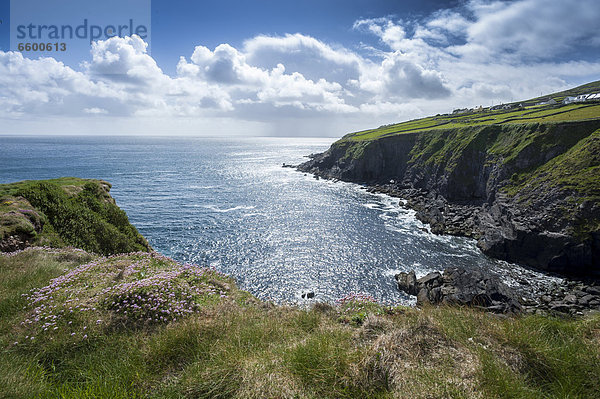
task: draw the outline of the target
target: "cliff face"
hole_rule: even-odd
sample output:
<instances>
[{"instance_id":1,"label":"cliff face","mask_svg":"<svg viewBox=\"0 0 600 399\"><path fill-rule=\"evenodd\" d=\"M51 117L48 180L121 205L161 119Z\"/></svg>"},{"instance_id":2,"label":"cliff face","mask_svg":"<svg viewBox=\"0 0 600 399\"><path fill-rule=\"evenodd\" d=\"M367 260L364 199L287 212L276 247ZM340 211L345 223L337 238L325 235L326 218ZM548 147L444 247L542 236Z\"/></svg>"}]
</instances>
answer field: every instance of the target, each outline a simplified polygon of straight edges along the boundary
<instances>
[{"instance_id":1,"label":"cliff face","mask_svg":"<svg viewBox=\"0 0 600 399\"><path fill-rule=\"evenodd\" d=\"M385 192L405 197L421 219L432 224L434 231L478 237L480 247L485 253L498 258L526 264L542 269L572 274L600 272L600 120L580 122L546 123L476 126L451 129L441 129L387 136L372 140L353 140L351 135L333 144L329 150L300 165L299 169L325 177L370 184Z\"/></svg>"}]
</instances>

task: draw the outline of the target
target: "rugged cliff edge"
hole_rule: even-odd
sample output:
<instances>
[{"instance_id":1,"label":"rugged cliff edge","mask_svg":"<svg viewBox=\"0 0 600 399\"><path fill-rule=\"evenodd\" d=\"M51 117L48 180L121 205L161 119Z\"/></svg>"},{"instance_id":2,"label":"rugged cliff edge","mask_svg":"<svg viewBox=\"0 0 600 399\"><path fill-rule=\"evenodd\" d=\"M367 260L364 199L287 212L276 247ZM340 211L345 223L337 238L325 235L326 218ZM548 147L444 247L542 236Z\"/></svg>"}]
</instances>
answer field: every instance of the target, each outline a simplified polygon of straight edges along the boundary
<instances>
[{"instance_id":1,"label":"rugged cliff edge","mask_svg":"<svg viewBox=\"0 0 600 399\"><path fill-rule=\"evenodd\" d=\"M493 124L434 129L380 136L373 139L356 139L354 135L348 135L336 142L324 153L315 155L297 169L323 177L368 184L372 189L405 198L408 206L417 210L419 219L431 224L433 232L472 236L478 239L478 244L484 253L497 258L528 265L536 268L568 274L600 275L600 119L574 122Z\"/></svg>"},{"instance_id":2,"label":"rugged cliff edge","mask_svg":"<svg viewBox=\"0 0 600 399\"><path fill-rule=\"evenodd\" d=\"M109 193L112 184L101 180L66 177L57 179L34 181L25 181L7 184L0 184L0 252L9 252L23 249L33 245L41 245L55 247L71 246L104 255L137 251L150 251L151 248L146 239L131 225L125 212L119 208Z\"/></svg>"}]
</instances>

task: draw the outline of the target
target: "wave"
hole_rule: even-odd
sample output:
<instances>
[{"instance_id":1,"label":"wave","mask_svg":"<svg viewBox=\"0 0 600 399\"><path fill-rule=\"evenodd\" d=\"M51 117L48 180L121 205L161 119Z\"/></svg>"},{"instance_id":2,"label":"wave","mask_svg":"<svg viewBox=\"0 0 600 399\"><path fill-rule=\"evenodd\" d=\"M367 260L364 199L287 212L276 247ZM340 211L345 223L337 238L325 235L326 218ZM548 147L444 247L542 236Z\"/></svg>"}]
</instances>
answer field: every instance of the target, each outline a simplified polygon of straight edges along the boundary
<instances>
[{"instance_id":1,"label":"wave","mask_svg":"<svg viewBox=\"0 0 600 399\"><path fill-rule=\"evenodd\" d=\"M224 213L239 210L248 210L255 209L255 206L241 206L243 205L233 207L231 208L221 209L217 207L214 205L202 205L203 208L209 209L215 212L222 213Z\"/></svg>"},{"instance_id":2,"label":"wave","mask_svg":"<svg viewBox=\"0 0 600 399\"><path fill-rule=\"evenodd\" d=\"M216 186L208 185L191 185L187 187L190 189L211 189L216 188Z\"/></svg>"}]
</instances>

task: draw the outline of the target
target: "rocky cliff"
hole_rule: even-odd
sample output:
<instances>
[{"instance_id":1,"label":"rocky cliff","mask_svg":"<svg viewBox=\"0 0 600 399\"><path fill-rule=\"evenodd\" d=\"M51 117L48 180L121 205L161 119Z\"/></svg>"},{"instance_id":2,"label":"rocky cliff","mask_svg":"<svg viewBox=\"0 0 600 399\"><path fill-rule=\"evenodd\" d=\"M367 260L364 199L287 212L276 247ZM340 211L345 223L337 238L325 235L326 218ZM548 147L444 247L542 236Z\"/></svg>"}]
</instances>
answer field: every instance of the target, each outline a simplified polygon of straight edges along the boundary
<instances>
[{"instance_id":1,"label":"rocky cliff","mask_svg":"<svg viewBox=\"0 0 600 399\"><path fill-rule=\"evenodd\" d=\"M372 189L407 198L407 205L417 210L420 219L431 224L433 232L474 236L483 252L494 257L567 274L600 274L600 119L575 122L476 125L446 129L441 128L358 140L349 135L333 144L328 151L312 156L311 160L299 166L299 170L325 177L368 184Z\"/></svg>"}]
</instances>

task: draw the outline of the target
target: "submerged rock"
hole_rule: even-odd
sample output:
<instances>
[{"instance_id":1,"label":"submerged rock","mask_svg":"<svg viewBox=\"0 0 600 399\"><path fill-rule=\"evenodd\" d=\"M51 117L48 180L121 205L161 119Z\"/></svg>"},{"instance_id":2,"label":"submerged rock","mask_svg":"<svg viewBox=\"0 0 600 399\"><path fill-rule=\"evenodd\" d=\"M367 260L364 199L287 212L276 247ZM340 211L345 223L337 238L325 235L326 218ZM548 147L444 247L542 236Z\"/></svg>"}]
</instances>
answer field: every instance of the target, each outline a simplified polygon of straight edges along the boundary
<instances>
[{"instance_id":1,"label":"submerged rock","mask_svg":"<svg viewBox=\"0 0 600 399\"><path fill-rule=\"evenodd\" d=\"M302 293L301 297L304 299L311 299L315 297L315 293L312 291L308 292Z\"/></svg>"}]
</instances>

